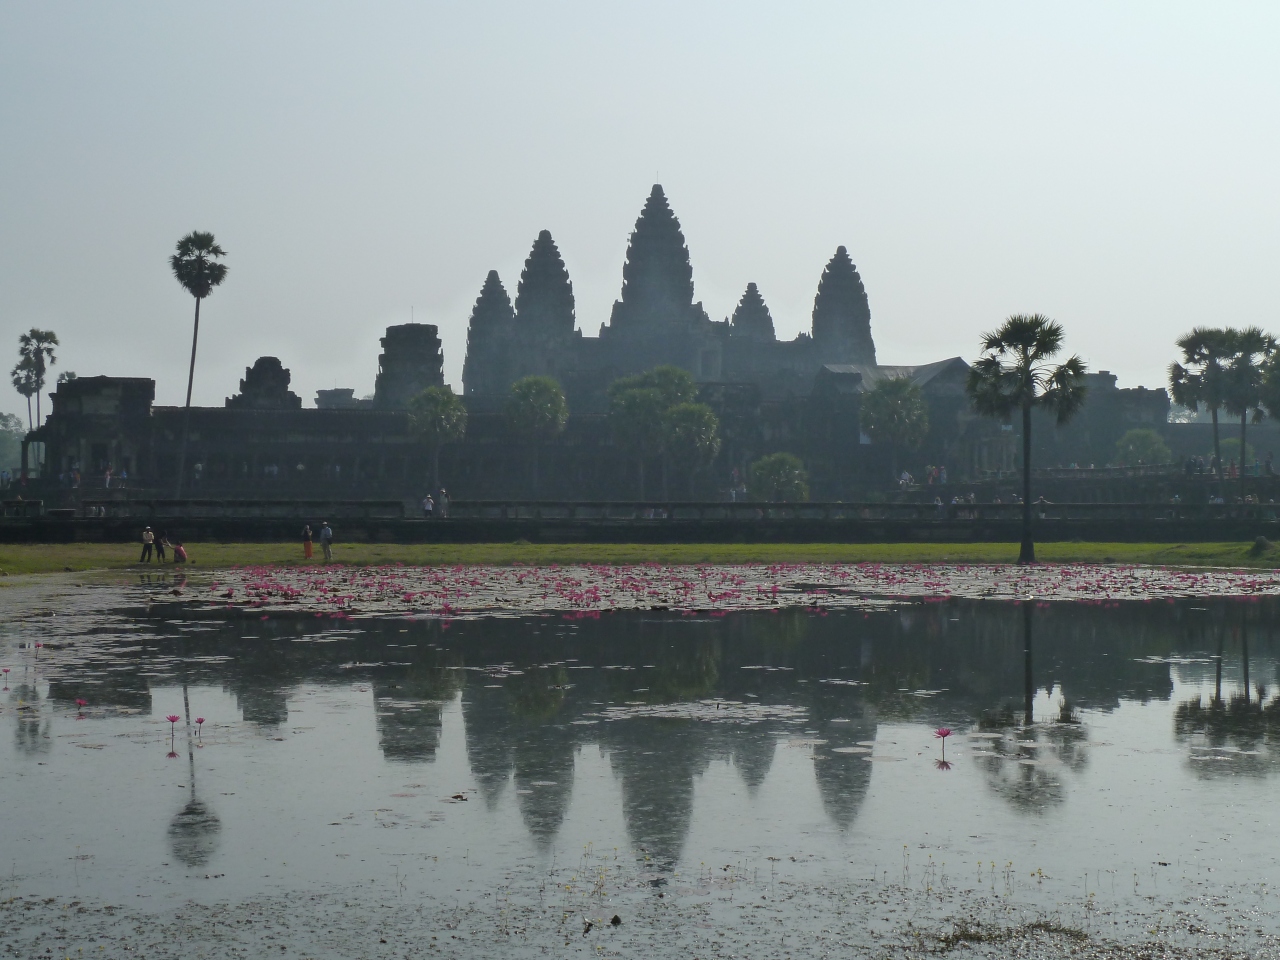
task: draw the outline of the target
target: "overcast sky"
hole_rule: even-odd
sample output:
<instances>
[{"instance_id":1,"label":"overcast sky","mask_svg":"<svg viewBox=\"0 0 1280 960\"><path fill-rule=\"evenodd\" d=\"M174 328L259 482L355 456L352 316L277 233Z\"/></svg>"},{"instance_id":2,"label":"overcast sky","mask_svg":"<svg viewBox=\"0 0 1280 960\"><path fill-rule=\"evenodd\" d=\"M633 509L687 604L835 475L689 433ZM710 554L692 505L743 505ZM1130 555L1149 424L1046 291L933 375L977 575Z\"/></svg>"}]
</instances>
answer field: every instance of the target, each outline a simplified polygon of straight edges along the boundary
<instances>
[{"instance_id":1,"label":"overcast sky","mask_svg":"<svg viewBox=\"0 0 1280 960\"><path fill-rule=\"evenodd\" d=\"M229 252L229 279L204 303L194 400L219 406L257 355L279 355L308 406L318 388L345 386L372 392L382 328L414 318L441 326L448 380L460 391L467 316L488 269L497 268L513 297L521 264L540 228L552 231L574 281L579 327L595 336L619 291L627 236L655 177L664 185L690 244L697 297L715 320L730 314L747 281L757 281L783 338L808 329L818 276L837 244L847 245L867 287L880 362L912 364L975 353L979 334L1012 312L1043 311L1066 325L1068 346L1127 385L1162 385L1174 338L1196 323L1258 323L1280 332L1274 297L1279 253L1280 4L1144 3L535 3L67 3L0 0L0 353L12 366L18 332L37 325L61 336L60 370L155 378L159 403L182 402L192 309L165 262L183 232L210 229ZM6 378L1 409L26 412Z\"/></svg>"}]
</instances>

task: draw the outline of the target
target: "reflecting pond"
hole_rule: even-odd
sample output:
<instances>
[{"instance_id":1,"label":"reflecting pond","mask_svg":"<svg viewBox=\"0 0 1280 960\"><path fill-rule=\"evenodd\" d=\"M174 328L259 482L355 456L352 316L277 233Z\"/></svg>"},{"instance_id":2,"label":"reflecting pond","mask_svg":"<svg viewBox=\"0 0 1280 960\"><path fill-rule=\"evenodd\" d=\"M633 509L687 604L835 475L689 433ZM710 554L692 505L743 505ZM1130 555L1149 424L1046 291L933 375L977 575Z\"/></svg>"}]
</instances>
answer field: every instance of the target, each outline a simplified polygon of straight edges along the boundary
<instances>
[{"instance_id":1,"label":"reflecting pond","mask_svg":"<svg viewBox=\"0 0 1280 960\"><path fill-rule=\"evenodd\" d=\"M917 602L872 611L740 613L717 616L640 613L485 619L355 619L208 614L172 620L105 589L87 610L14 616L3 628L0 757L0 867L7 895L93 898L115 904L206 902L366 888L474 904L492 896L548 897L546 877L581 886L586 876L626 875L596 899L706 896L733 883L766 897L788 883L974 892L1044 910L1113 910L1117 923L1158 896L1175 903L1251 890L1267 913L1280 844L1273 817L1280 713L1274 599L1091 604L969 601Z\"/></svg>"}]
</instances>

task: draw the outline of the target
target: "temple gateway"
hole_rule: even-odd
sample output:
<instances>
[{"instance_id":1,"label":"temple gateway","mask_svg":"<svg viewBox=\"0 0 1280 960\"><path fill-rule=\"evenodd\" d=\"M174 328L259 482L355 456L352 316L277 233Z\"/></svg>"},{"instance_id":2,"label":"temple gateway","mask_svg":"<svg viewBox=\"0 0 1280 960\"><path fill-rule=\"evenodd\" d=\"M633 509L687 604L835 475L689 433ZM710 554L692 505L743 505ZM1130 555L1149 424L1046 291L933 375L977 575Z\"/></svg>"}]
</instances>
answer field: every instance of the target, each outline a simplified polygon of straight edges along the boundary
<instances>
[{"instance_id":1,"label":"temple gateway","mask_svg":"<svg viewBox=\"0 0 1280 960\"><path fill-rule=\"evenodd\" d=\"M845 246L837 247L818 278L810 332L780 341L762 291L750 282L730 318L715 322L695 298L690 255L678 220L660 185L654 185L630 236L619 298L594 338L579 329L570 275L549 231L536 237L512 299L495 271L488 273L471 313L463 375L463 399L469 413L465 438L440 451L441 480L456 498L632 499L640 496L635 455L615 445L607 416L607 388L616 379L668 363L688 370L719 419L722 446L715 465L687 487L647 491L648 496L719 499L759 456L785 450L803 459L815 500L858 499L891 485L889 452L870 442L859 428L860 397L879 379L908 376L920 386L929 410L930 432L920 449L903 456L902 465L914 471L927 463L946 467L953 481L977 479L1015 469L1015 428L975 416L964 390L969 365L958 356L905 367L878 363L866 288ZM434 325L404 324L386 329L372 397L357 399L354 388L320 390L310 408L290 389L291 373L278 357L258 357L223 406L192 409L185 493L197 497L270 497L421 498L428 484L428 452L410 430L407 402L426 387L444 385L442 344ZM112 496L170 496L175 486L183 408L154 405L155 381L101 376L65 381L52 396L52 413L24 443L34 487L51 502L77 499L83 490L103 491L108 468L117 482ZM1046 423L1035 432L1037 462L1107 463L1119 436L1133 426L1149 426L1167 435L1169 400L1164 390L1119 389L1113 374L1088 374L1090 395L1083 413L1061 431ZM571 411L566 430L540 452L539 488L530 486L532 438L516 434L501 410L513 382L534 374L552 376L562 385ZM664 475L664 463L645 465L648 476Z\"/></svg>"}]
</instances>

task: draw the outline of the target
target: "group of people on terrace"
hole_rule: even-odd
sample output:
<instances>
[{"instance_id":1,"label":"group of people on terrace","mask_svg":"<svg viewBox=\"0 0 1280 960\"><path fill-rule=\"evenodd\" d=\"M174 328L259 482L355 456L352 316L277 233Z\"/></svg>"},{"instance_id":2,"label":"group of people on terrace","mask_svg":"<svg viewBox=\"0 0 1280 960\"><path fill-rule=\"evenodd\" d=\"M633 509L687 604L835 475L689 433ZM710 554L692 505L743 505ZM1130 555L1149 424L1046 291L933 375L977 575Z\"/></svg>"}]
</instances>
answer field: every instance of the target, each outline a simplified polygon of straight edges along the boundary
<instances>
[{"instance_id":1,"label":"group of people on terrace","mask_svg":"<svg viewBox=\"0 0 1280 960\"><path fill-rule=\"evenodd\" d=\"M1274 476L1273 455L1270 451L1266 454L1265 460L1260 462L1255 455L1252 465L1243 462L1238 466L1235 458L1229 458L1227 465L1223 466L1219 457L1211 456L1207 462L1204 457L1188 457L1184 464L1184 471L1187 476L1209 475L1227 479L1237 479L1241 476Z\"/></svg>"}]
</instances>

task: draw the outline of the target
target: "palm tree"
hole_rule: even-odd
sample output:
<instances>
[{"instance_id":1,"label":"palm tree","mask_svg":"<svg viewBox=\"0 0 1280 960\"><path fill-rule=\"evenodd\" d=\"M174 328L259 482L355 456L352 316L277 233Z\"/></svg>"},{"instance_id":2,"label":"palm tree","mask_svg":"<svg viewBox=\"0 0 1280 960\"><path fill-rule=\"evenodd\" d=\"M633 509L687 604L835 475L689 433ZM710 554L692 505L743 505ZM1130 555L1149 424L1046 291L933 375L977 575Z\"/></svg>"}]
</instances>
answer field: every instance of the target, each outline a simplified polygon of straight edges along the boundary
<instances>
[{"instance_id":1,"label":"palm tree","mask_svg":"<svg viewBox=\"0 0 1280 960\"><path fill-rule=\"evenodd\" d=\"M1061 325L1040 314L1010 316L998 329L982 336L983 356L970 368L967 390L978 412L982 415L1005 418L1020 410L1022 418L1023 478L1022 540L1018 562L1024 564L1036 562L1031 526L1031 443L1032 409L1038 407L1054 412L1058 425L1065 424L1083 405L1086 389L1083 379L1086 371L1083 361L1075 354L1056 366L1049 361L1060 352L1064 335Z\"/></svg>"},{"instance_id":2,"label":"palm tree","mask_svg":"<svg viewBox=\"0 0 1280 960\"><path fill-rule=\"evenodd\" d=\"M1174 402L1195 411L1203 404L1211 413L1214 456L1218 471L1222 470L1218 415L1226 400L1226 365L1231 354L1231 332L1221 328L1196 327L1175 342L1182 353L1182 361L1172 363L1169 368L1170 393Z\"/></svg>"},{"instance_id":3,"label":"palm tree","mask_svg":"<svg viewBox=\"0 0 1280 960\"><path fill-rule=\"evenodd\" d=\"M1263 407L1263 382L1270 359L1277 351L1277 340L1257 326L1227 330L1230 357L1225 376L1225 407L1229 413L1240 416L1240 488L1242 500L1245 493L1246 438L1247 422L1251 416L1254 423L1259 423L1265 415Z\"/></svg>"},{"instance_id":4,"label":"palm tree","mask_svg":"<svg viewBox=\"0 0 1280 960\"><path fill-rule=\"evenodd\" d=\"M170 265L176 279L195 299L193 337L178 466L178 476L175 496L181 498L184 479L186 449L188 441L190 410L197 345L201 301L210 294L213 288L223 282L229 268L217 260L226 256L226 251L216 242L212 232L193 231L178 241L175 254L170 257Z\"/></svg>"},{"instance_id":5,"label":"palm tree","mask_svg":"<svg viewBox=\"0 0 1280 960\"><path fill-rule=\"evenodd\" d=\"M31 397L36 394L35 375L29 358L23 357L11 371L11 382L17 392L26 398L28 411L29 430L34 430L34 423L32 417Z\"/></svg>"},{"instance_id":6,"label":"palm tree","mask_svg":"<svg viewBox=\"0 0 1280 960\"><path fill-rule=\"evenodd\" d=\"M656 388L643 388L635 387L616 391L610 388L609 420L616 441L636 458L638 470L639 500L645 500L645 464L647 459L659 451L662 441L662 419L669 407L665 404L662 392Z\"/></svg>"},{"instance_id":7,"label":"palm tree","mask_svg":"<svg viewBox=\"0 0 1280 960\"><path fill-rule=\"evenodd\" d=\"M666 364L637 375L620 378L611 383L607 391L610 402L609 416L616 441L635 455L638 468L640 499L645 497L645 463L647 458L664 452L665 416L675 406L696 401L697 389L692 377L686 370ZM666 457L663 461L663 487L666 494Z\"/></svg>"},{"instance_id":8,"label":"palm tree","mask_svg":"<svg viewBox=\"0 0 1280 960\"><path fill-rule=\"evenodd\" d=\"M860 411L861 427L873 441L883 442L890 447L892 475L894 480L898 479L898 449L918 447L928 432L928 410L920 387L907 376L883 378L862 397Z\"/></svg>"},{"instance_id":9,"label":"palm tree","mask_svg":"<svg viewBox=\"0 0 1280 960\"><path fill-rule=\"evenodd\" d=\"M60 345L57 335L53 332L32 327L30 331L19 336L20 364L25 364L30 373L32 391L36 400L36 420L42 420L41 403L41 393L45 385L48 366L55 364L56 360L53 348Z\"/></svg>"},{"instance_id":10,"label":"palm tree","mask_svg":"<svg viewBox=\"0 0 1280 960\"><path fill-rule=\"evenodd\" d=\"M568 408L561 386L555 379L545 376L528 376L512 384L506 403L506 414L509 426L517 436L531 441L533 453L532 464L532 483L534 499L538 498L539 482L539 457L541 444L553 439L563 431L568 418Z\"/></svg>"},{"instance_id":11,"label":"palm tree","mask_svg":"<svg viewBox=\"0 0 1280 960\"><path fill-rule=\"evenodd\" d=\"M693 498L695 481L698 473L711 465L720 449L719 424L717 416L709 406L699 403L680 403L670 408L663 417L663 449L681 468L688 480L688 495Z\"/></svg>"},{"instance_id":12,"label":"palm tree","mask_svg":"<svg viewBox=\"0 0 1280 960\"><path fill-rule=\"evenodd\" d=\"M439 487L439 455L441 447L446 443L459 441L464 436L467 422L467 410L462 400L447 387L433 387L424 390L409 401L409 422L411 430L428 444L431 457L431 482L433 490Z\"/></svg>"},{"instance_id":13,"label":"palm tree","mask_svg":"<svg viewBox=\"0 0 1280 960\"><path fill-rule=\"evenodd\" d=\"M1260 399L1263 406L1273 419L1280 420L1280 350L1276 350L1262 365L1260 392Z\"/></svg>"}]
</instances>

